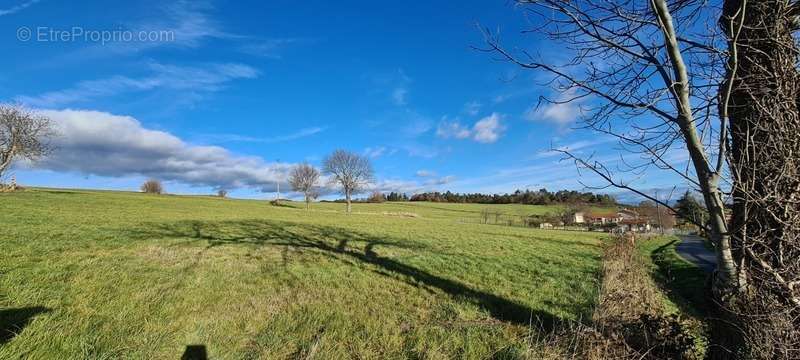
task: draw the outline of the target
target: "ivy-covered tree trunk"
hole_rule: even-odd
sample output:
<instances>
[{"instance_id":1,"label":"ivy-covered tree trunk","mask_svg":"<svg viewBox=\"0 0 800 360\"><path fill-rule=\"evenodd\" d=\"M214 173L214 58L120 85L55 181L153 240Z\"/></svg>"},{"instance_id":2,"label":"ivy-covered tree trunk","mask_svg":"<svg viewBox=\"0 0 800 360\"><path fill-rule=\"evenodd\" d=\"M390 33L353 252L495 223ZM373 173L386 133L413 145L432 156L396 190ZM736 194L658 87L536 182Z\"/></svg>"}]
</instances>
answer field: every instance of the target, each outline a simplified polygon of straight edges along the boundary
<instances>
[{"instance_id":1,"label":"ivy-covered tree trunk","mask_svg":"<svg viewBox=\"0 0 800 360\"><path fill-rule=\"evenodd\" d=\"M730 166L733 183L733 215L729 229L740 282L747 285L737 297L736 307L747 344L748 356L755 358L800 358L800 240L800 118L798 110L798 99L800 95L800 75L798 71L798 48L793 34L797 26L797 3L786 0L726 0L720 24L728 37L731 59L728 70L730 84L724 84L721 92L722 110L730 122Z\"/></svg>"}]
</instances>

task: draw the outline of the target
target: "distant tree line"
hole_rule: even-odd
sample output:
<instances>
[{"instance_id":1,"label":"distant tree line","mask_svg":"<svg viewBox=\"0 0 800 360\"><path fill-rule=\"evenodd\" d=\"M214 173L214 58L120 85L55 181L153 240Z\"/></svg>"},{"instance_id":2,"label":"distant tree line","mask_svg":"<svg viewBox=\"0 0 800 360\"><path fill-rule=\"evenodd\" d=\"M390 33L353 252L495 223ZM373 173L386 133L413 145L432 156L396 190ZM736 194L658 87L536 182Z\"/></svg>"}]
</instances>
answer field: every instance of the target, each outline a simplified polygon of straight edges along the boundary
<instances>
[{"instance_id":1,"label":"distant tree line","mask_svg":"<svg viewBox=\"0 0 800 360\"><path fill-rule=\"evenodd\" d=\"M541 189L537 191L525 190L517 190L513 193L509 194L455 193L449 191L445 192L428 192L412 195L408 201L416 201L460 203L499 204L517 204L540 205L572 203L579 204L615 205L616 201L611 195L567 190L562 190L555 192L551 192L545 189ZM405 194L390 193L387 199L390 201L404 201L401 199L408 198ZM394 198L399 200L392 200L392 194L394 194Z\"/></svg>"},{"instance_id":2,"label":"distant tree line","mask_svg":"<svg viewBox=\"0 0 800 360\"><path fill-rule=\"evenodd\" d=\"M395 192L391 192L387 195L386 196L386 200L392 202L407 201L411 200L410 199L408 195L404 193Z\"/></svg>"}]
</instances>

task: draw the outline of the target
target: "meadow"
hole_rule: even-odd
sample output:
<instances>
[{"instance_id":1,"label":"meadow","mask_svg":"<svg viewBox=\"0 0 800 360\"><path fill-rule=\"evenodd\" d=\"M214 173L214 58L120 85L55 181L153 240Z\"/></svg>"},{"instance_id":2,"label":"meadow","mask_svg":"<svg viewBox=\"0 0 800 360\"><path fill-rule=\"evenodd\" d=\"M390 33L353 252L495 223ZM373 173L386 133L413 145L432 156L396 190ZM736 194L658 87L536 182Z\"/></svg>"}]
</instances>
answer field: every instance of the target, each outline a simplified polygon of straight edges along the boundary
<instances>
[{"instance_id":1,"label":"meadow","mask_svg":"<svg viewBox=\"0 0 800 360\"><path fill-rule=\"evenodd\" d=\"M354 215L344 215L344 204L317 203L307 212L303 203L289 202L274 207L266 201L225 199L195 196L159 196L134 193L46 189L30 189L0 196L0 358L178 359L190 345L202 346L214 359L289 358L426 358L524 358L536 343L537 333L564 321L580 321L590 317L598 294L603 235L481 224L476 221L484 209L515 215L544 214L558 209L546 206L421 203L354 204Z\"/></svg>"}]
</instances>

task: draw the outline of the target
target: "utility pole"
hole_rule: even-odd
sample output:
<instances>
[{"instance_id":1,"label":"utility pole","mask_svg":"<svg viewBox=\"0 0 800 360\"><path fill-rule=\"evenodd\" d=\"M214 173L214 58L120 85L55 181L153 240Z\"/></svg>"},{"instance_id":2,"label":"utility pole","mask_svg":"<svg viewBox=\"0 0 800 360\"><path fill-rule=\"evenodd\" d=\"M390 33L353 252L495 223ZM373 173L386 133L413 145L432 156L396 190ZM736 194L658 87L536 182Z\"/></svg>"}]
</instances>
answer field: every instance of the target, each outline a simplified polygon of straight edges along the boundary
<instances>
[{"instance_id":1,"label":"utility pole","mask_svg":"<svg viewBox=\"0 0 800 360\"><path fill-rule=\"evenodd\" d=\"M664 234L664 232L661 214L658 199L658 192L656 189L655 194L656 203L655 201L656 207L657 217L659 225L659 228L662 235Z\"/></svg>"},{"instance_id":2,"label":"utility pole","mask_svg":"<svg viewBox=\"0 0 800 360\"><path fill-rule=\"evenodd\" d=\"M277 159L276 164L277 162L278 174L276 177L277 192L276 203L278 205L280 205L280 159Z\"/></svg>"}]
</instances>

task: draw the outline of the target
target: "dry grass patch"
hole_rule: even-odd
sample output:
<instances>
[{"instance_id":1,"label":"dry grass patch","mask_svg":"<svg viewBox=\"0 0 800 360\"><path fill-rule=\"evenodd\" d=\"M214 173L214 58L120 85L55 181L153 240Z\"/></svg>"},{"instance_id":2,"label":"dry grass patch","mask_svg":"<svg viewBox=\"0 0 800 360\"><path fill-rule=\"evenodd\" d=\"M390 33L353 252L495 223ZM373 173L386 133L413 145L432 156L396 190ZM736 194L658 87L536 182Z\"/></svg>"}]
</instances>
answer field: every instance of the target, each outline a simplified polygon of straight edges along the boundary
<instances>
[{"instance_id":1,"label":"dry grass patch","mask_svg":"<svg viewBox=\"0 0 800 360\"><path fill-rule=\"evenodd\" d=\"M552 332L533 331L528 341L530 345L525 357L531 359L558 359L571 358L595 360L608 359L703 359L706 351L703 325L697 320L674 313L666 306L664 294L653 281L646 262L629 239L614 239L604 249L602 282L597 304L590 322L569 322L560 324Z\"/></svg>"}]
</instances>

